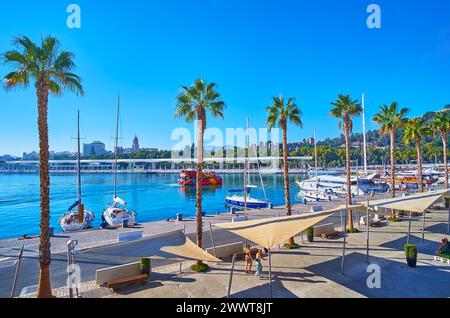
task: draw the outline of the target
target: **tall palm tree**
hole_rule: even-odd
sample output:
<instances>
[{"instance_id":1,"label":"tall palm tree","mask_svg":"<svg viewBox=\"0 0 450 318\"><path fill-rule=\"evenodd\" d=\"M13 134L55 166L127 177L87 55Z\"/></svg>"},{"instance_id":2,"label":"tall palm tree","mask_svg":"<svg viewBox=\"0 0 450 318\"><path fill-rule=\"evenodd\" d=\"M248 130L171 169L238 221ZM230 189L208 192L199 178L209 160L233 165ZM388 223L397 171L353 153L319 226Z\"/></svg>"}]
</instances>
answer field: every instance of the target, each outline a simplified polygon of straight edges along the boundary
<instances>
[{"instance_id":1,"label":"tall palm tree","mask_svg":"<svg viewBox=\"0 0 450 318\"><path fill-rule=\"evenodd\" d=\"M302 113L298 107L295 98L289 98L286 104L284 97L280 96L281 97L274 97L272 105L266 108L268 114L267 125L270 131L277 125L282 129L282 137L284 172L284 185L285 195L286 213L288 216L292 215L289 185L289 164L288 157L287 134L287 129L288 123L292 123L302 128L302 123L301 119ZM293 246L295 243L294 238L289 238L289 245Z\"/></svg>"},{"instance_id":2,"label":"tall palm tree","mask_svg":"<svg viewBox=\"0 0 450 318\"><path fill-rule=\"evenodd\" d=\"M209 113L212 117L219 118L223 118L223 112L226 106L220 95L216 90L217 86L215 83L208 84L202 79L197 79L191 87L181 86L181 92L177 98L177 102L175 114L175 118L183 117L188 123L197 120L198 139L197 143L196 188L196 206L197 228L197 245L202 248L203 245L202 240L203 225L202 216L202 175L204 134L207 124L207 114ZM197 265L201 266L202 262L198 260Z\"/></svg>"},{"instance_id":3,"label":"tall palm tree","mask_svg":"<svg viewBox=\"0 0 450 318\"><path fill-rule=\"evenodd\" d=\"M350 95L339 94L337 100L330 104L334 107L331 110L331 116L339 119L339 128L343 130L345 135L346 155L346 166L347 188L347 201L349 206L352 205L351 178L351 173L350 136L353 130L353 121L351 117L360 116L362 112L362 108L358 101L359 100L353 100ZM354 231L353 222L353 217L351 209L349 212L349 223L348 228L350 232Z\"/></svg>"},{"instance_id":4,"label":"tall palm tree","mask_svg":"<svg viewBox=\"0 0 450 318\"><path fill-rule=\"evenodd\" d=\"M418 177L419 191L424 192L423 178L422 167L422 159L421 144L427 136L431 135L431 130L429 126L423 118L416 118L409 120L405 126L404 136L403 140L405 144L410 144L412 141L415 145L417 155Z\"/></svg>"},{"instance_id":5,"label":"tall palm tree","mask_svg":"<svg viewBox=\"0 0 450 318\"><path fill-rule=\"evenodd\" d=\"M38 293L38 298L51 297L52 293L50 279L50 265L51 261L50 240L50 206L49 197L50 193L49 160L48 125L47 119L48 115L48 101L49 95L61 96L67 90L83 95L83 90L79 76L73 73L75 66L73 53L59 50L59 43L56 38L49 36L42 40L40 46L34 43L28 37L18 37L13 40L14 49L3 54L2 59L4 63L11 66L14 70L3 78L3 85L7 91L19 87L28 87L32 81L36 89L37 99L39 142L39 151L40 201L40 249L39 257L40 267Z\"/></svg>"},{"instance_id":6,"label":"tall palm tree","mask_svg":"<svg viewBox=\"0 0 450 318\"><path fill-rule=\"evenodd\" d=\"M382 105L378 113L374 116L373 121L380 125L380 131L384 136L389 134L390 138L390 150L391 182L391 194L392 198L395 198L395 176L396 172L395 165L396 161L395 159L396 137L396 133L398 129L404 127L408 120L406 117L410 109L404 108L400 109L398 103L394 101L389 105ZM392 211L393 216L395 216L395 210Z\"/></svg>"},{"instance_id":7,"label":"tall palm tree","mask_svg":"<svg viewBox=\"0 0 450 318\"><path fill-rule=\"evenodd\" d=\"M445 187L447 188L449 187L448 166L447 143L447 137L450 130L450 116L447 110L443 112L436 113L436 114L432 123L432 130L437 134L438 132L441 136L443 144L443 151L445 170Z\"/></svg>"}]
</instances>

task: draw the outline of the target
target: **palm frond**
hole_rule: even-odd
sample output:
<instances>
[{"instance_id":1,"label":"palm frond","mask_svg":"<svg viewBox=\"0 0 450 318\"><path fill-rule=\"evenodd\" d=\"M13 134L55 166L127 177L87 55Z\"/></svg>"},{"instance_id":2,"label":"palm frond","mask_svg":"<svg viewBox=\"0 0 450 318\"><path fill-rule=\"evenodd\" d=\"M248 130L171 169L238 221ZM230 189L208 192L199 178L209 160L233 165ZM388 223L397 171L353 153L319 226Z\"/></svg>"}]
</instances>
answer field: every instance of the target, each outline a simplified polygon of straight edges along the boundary
<instances>
[{"instance_id":1,"label":"palm frond","mask_svg":"<svg viewBox=\"0 0 450 318\"><path fill-rule=\"evenodd\" d=\"M6 75L3 80L3 86L6 90L10 90L15 88L22 87L26 88L29 87L29 78L27 72L23 72L19 70L19 71L12 72Z\"/></svg>"}]
</instances>

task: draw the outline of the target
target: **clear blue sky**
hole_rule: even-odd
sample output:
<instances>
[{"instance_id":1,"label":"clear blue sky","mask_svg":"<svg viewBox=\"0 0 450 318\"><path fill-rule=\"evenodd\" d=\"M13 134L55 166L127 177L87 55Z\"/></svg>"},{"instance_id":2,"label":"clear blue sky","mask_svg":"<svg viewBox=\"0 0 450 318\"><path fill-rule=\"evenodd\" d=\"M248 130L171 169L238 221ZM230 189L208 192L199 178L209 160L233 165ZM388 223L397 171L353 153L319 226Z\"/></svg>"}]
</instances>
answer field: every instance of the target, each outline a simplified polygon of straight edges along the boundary
<instances>
[{"instance_id":1,"label":"clear blue sky","mask_svg":"<svg viewBox=\"0 0 450 318\"><path fill-rule=\"evenodd\" d=\"M245 126L245 117L251 117L252 126L265 127L265 109L274 95L296 96L304 114L304 129L290 128L289 139L293 141L311 136L314 128L318 129L318 138L338 136L337 121L329 117L330 102L341 92L359 98L362 92L367 93L367 114L370 119L380 104L396 100L403 106L410 107L414 116L450 103L450 2L446 0L382 0L311 1L303 0L180 0L120 1L58 0L30 1L2 3L0 14L0 53L9 50L12 36L26 35L37 41L42 35L51 34L59 38L64 49L76 53L77 71L83 79L86 96L81 98L69 93L62 98L51 98L49 113L51 150L75 150L74 145L76 109L82 112L82 133L88 141L101 140L111 149L113 141L115 108L117 91L121 91L123 146L130 146L135 133L139 136L142 146L168 148L174 144L170 140L172 129L187 125L173 118L175 99L180 85L188 85L199 76L218 83L220 92L228 105L224 121L211 120L208 125L220 128ZM7 93L0 90L0 153L18 154L38 150L35 91L31 88ZM369 30L366 25L366 8L372 2L382 7L382 30ZM82 11L82 29L69 30L66 25L66 7L71 3L80 4ZM5 75L9 69L0 65L0 75ZM360 120L356 121L355 131L361 131ZM377 128L371 121L368 128Z\"/></svg>"}]
</instances>

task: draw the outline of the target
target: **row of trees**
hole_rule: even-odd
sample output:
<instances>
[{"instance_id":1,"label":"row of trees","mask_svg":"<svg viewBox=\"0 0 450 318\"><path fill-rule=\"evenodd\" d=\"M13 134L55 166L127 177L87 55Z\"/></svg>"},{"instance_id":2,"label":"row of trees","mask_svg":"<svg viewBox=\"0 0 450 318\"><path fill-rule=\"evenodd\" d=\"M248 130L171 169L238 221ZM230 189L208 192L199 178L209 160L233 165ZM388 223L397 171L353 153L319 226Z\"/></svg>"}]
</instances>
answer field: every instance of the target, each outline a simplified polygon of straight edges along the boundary
<instances>
[{"instance_id":1,"label":"row of trees","mask_svg":"<svg viewBox=\"0 0 450 318\"><path fill-rule=\"evenodd\" d=\"M49 95L61 96L66 90L80 95L84 94L80 77L73 72L76 68L73 53L59 50L59 44L56 38L50 36L42 39L41 44L36 44L26 37L15 38L13 42L14 49L3 54L2 59L4 63L12 67L13 71L3 77L3 86L9 91L17 87L29 87L33 82L37 97L40 172L40 236L39 259L40 265L38 297L52 297L50 274L51 253L50 248L50 191L48 125L47 120ZM200 78L189 87L183 86L177 98L175 117L181 117L190 122L197 120L198 137L197 146L197 156L198 160L196 165L197 177L196 189L197 245L202 248L202 187L204 134L208 117L223 118L226 105L219 94L215 83L208 84ZM446 138L450 128L450 120L446 113L437 116L431 126L419 118L406 120L408 109L399 109L397 103L393 103L389 106L383 105L374 119L380 126L381 132L391 136L390 155L391 153L392 195L395 195L395 142L396 130L405 127L404 142L415 144L420 179L422 158L421 145L425 137L433 131L441 134L444 146L444 154L447 174ZM288 123L301 127L302 123L301 119L302 113L298 107L294 98L285 99L281 96L274 97L271 105L267 107L267 125L270 130L276 126L282 128L282 149L284 169L284 184L286 208L286 214L291 215L291 203L289 189L288 134ZM352 203L350 182L351 174L351 135L353 128L353 117L361 115L362 106L348 95L339 95L337 100L332 103L331 115L339 120L339 128L343 131L345 139L345 153L347 172L348 193L347 197L348 203ZM349 214L349 230L353 229L352 213ZM290 246L296 245L292 237L289 241ZM447 177L445 186L449 186Z\"/></svg>"},{"instance_id":2,"label":"row of trees","mask_svg":"<svg viewBox=\"0 0 450 318\"><path fill-rule=\"evenodd\" d=\"M450 117L447 111L436 114L432 122L428 121L421 117L410 119L406 118L409 112L408 108L400 108L397 102L393 102L389 105L384 105L380 106L379 112L374 116L373 121L379 124L381 134L390 136L390 163L391 195L395 198L396 154L396 134L399 129L404 129L403 140L405 145L413 144L415 148L417 161L419 190L424 192L422 173L422 145L425 139L429 136L439 134L442 138L445 169L445 185L448 189L448 171L447 148L447 136L450 131ZM352 205L351 188L351 164L350 137L353 127L353 118L361 115L362 108L358 101L353 99L348 95L339 95L338 100L331 104L335 107L331 109L331 115L339 119L339 127L344 131L346 155L347 199L348 204ZM349 232L354 231L351 210L349 216Z\"/></svg>"},{"instance_id":3,"label":"row of trees","mask_svg":"<svg viewBox=\"0 0 450 318\"><path fill-rule=\"evenodd\" d=\"M333 147L321 145L317 146L318 165L322 167L331 168L337 168L345 166L345 147ZM432 142L434 143L424 143L422 147L424 163L442 163L443 161L442 143ZM367 152L369 165L375 165L379 166L383 165L387 165L390 163L385 159L389 158L389 147L383 148L368 147L368 151ZM395 156L396 164L410 164L415 163L417 158L415 149L412 145L405 146L400 145L395 151ZM311 145L304 145L290 152L290 156L304 156L309 157L314 156L314 147ZM363 164L363 160L362 148L353 148L350 150L351 160L353 163L358 162L361 167ZM315 164L311 160L310 165Z\"/></svg>"}]
</instances>

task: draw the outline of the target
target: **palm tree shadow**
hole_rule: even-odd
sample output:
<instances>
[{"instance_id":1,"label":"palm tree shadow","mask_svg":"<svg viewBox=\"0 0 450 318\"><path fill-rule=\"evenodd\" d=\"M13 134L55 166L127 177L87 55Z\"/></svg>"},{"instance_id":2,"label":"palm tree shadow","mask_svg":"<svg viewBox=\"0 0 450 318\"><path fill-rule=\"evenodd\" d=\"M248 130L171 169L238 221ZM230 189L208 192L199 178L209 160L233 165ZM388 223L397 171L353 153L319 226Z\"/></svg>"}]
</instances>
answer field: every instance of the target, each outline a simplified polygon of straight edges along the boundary
<instances>
[{"instance_id":1,"label":"palm tree shadow","mask_svg":"<svg viewBox=\"0 0 450 318\"><path fill-rule=\"evenodd\" d=\"M197 280L190 278L184 277L174 274L151 273L151 279L146 282L139 285L130 286L121 288L116 291L117 294L122 295L127 295L134 294L138 292L156 288L164 286L164 282L187 283L193 283Z\"/></svg>"}]
</instances>

